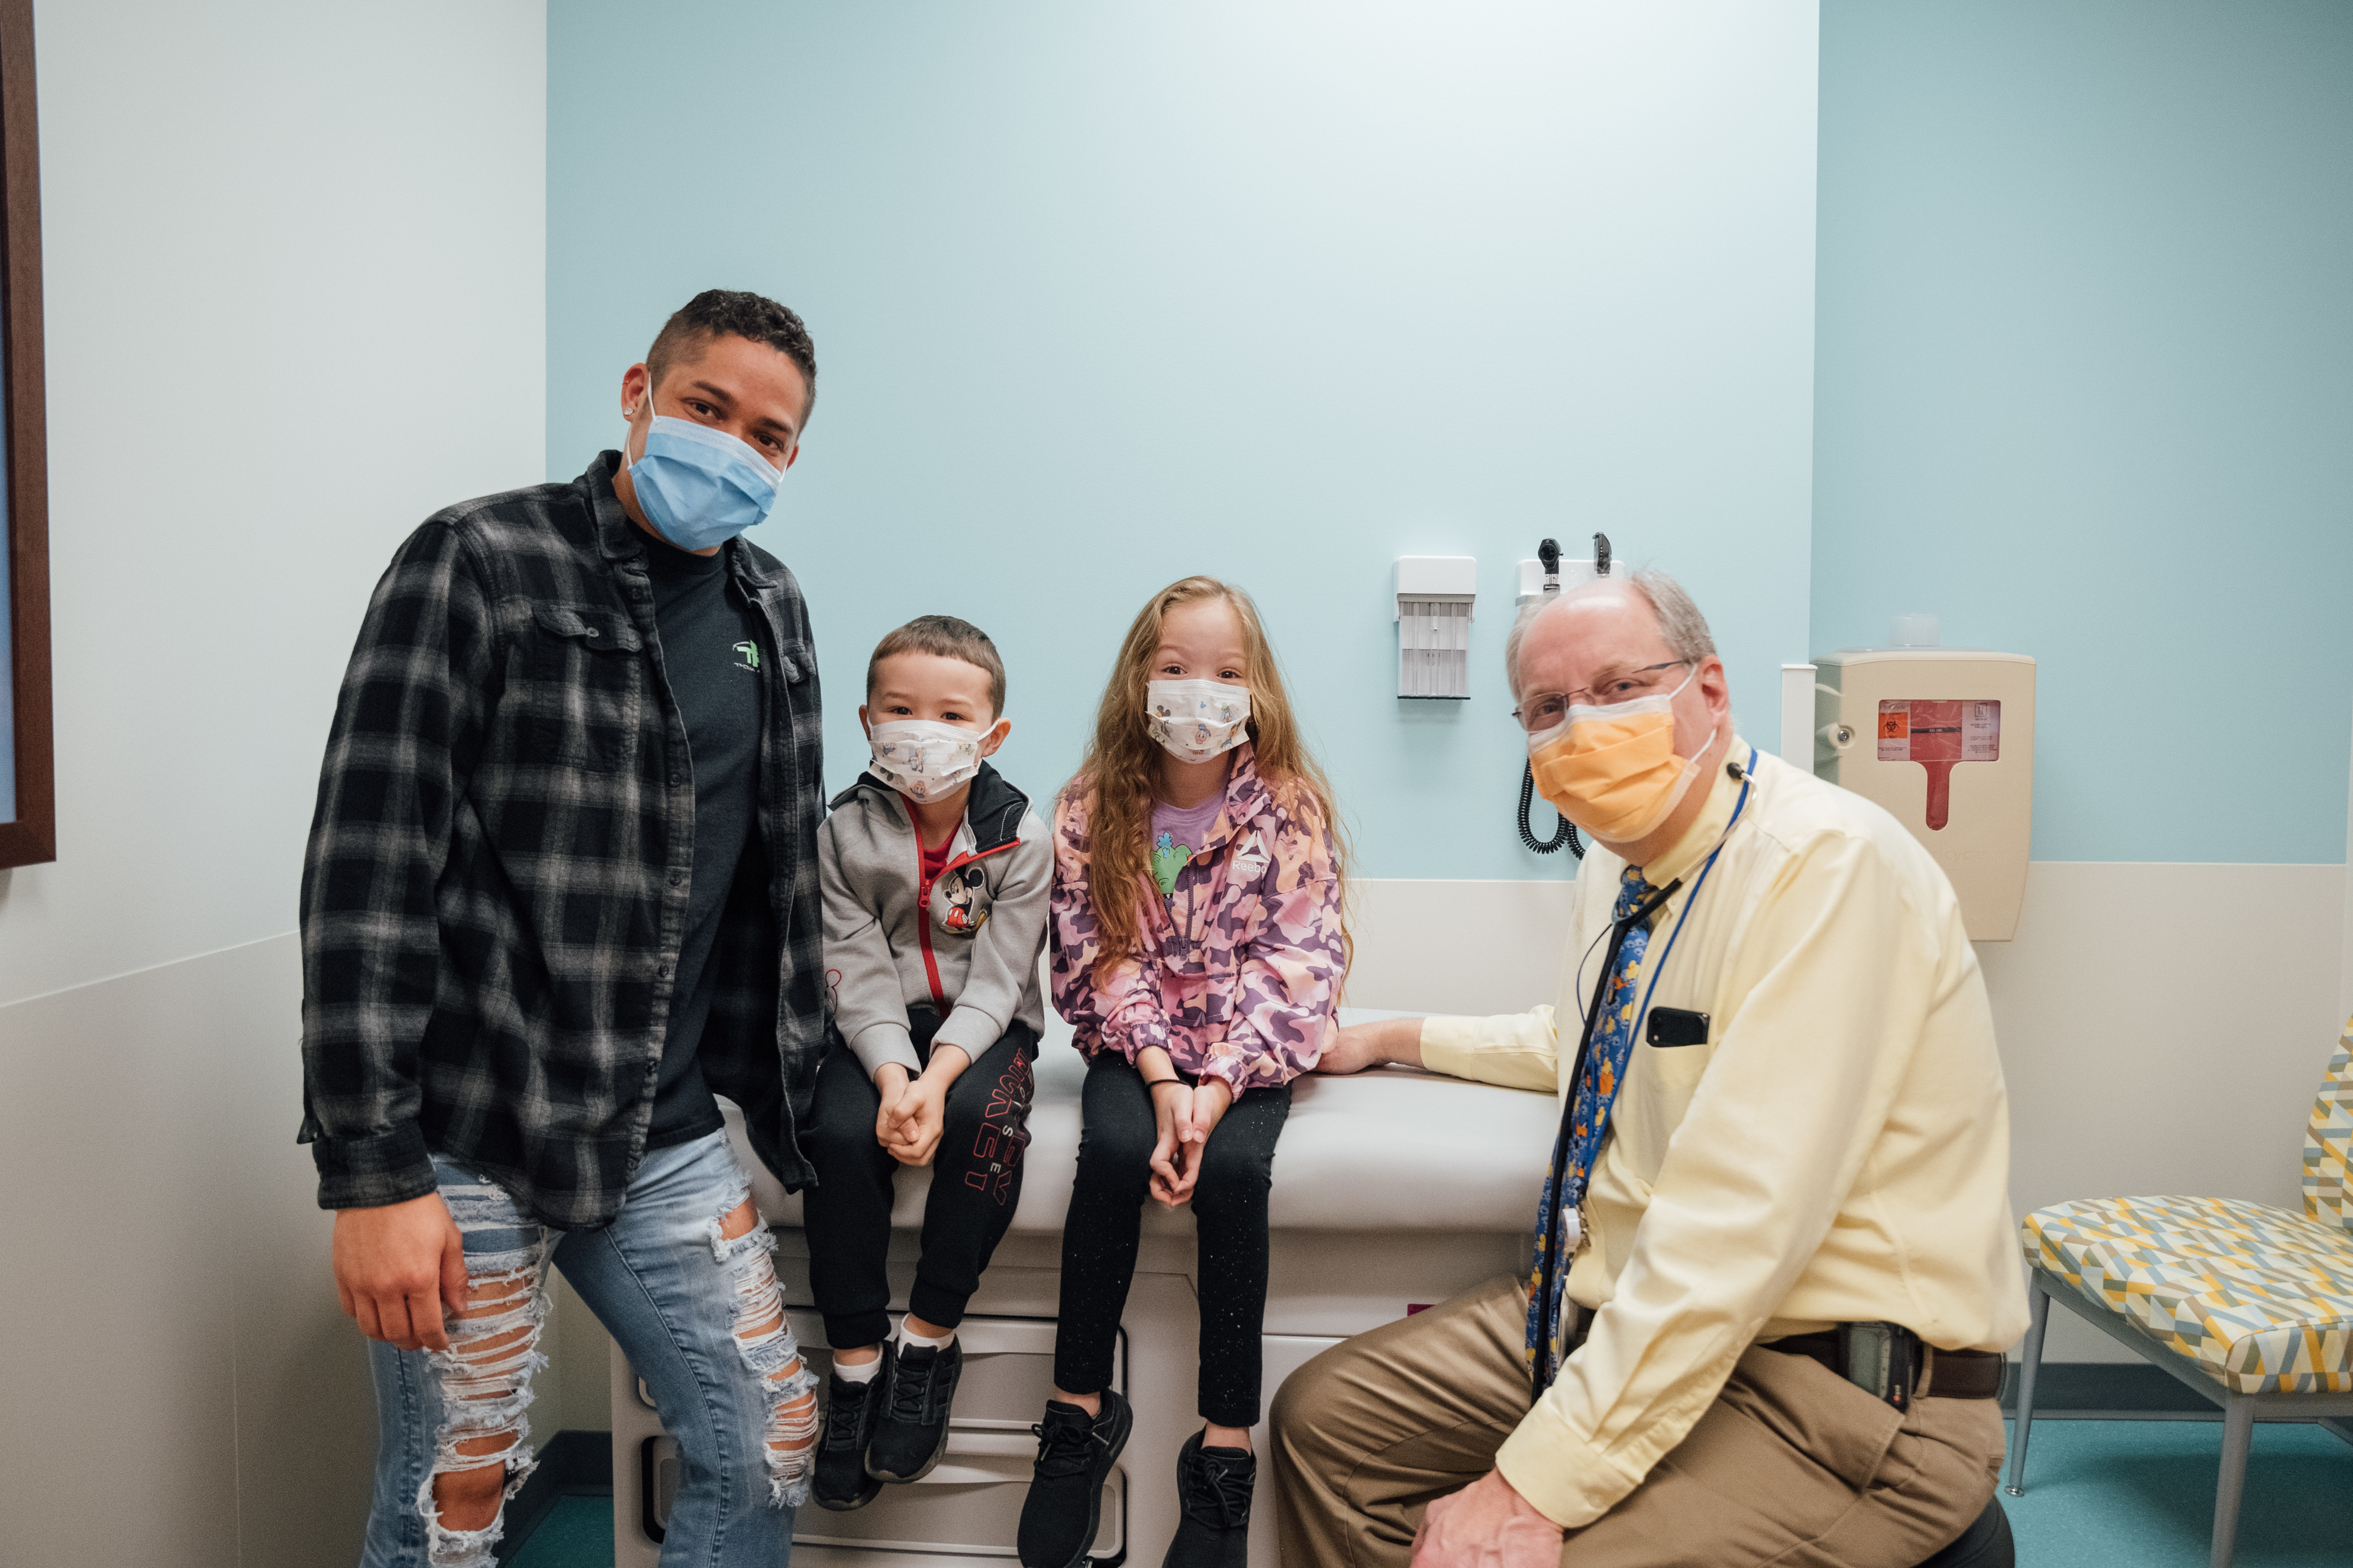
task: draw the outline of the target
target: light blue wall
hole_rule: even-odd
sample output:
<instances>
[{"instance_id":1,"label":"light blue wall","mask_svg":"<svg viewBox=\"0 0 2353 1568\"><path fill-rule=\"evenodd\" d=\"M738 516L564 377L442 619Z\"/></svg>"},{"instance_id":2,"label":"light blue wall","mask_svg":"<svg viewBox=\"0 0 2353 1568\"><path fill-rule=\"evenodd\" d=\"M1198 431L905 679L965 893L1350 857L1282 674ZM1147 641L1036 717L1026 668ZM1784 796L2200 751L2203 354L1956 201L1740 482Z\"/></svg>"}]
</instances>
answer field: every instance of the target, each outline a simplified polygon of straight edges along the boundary
<instances>
[{"instance_id":1,"label":"light blue wall","mask_svg":"<svg viewBox=\"0 0 2353 1568\"><path fill-rule=\"evenodd\" d=\"M1515 562L1542 536L1610 531L1626 557L1678 571L1715 617L1746 731L1773 745L1777 665L1806 649L1815 37L1810 3L1593 8L1388 4L639 5L583 0L549 14L549 466L567 478L619 435L617 380L670 310L703 286L750 287L800 309L818 342L821 393L778 517L754 537L794 566L812 603L828 693L829 782L845 784L864 753L853 716L867 652L883 630L925 610L966 615L1000 640L1011 671L1009 775L1042 795L1070 772L1119 633L1148 594L1188 571L1232 576L1259 596L1309 729L1354 819L1364 872L1387 877L1548 877L1571 868L1522 851L1510 824L1523 754L1499 675ZM1396 700L1391 561L1401 553L1475 553L1482 570L1472 703L1416 705Z\"/></svg>"},{"instance_id":2,"label":"light blue wall","mask_svg":"<svg viewBox=\"0 0 2353 1568\"><path fill-rule=\"evenodd\" d=\"M1812 626L1816 649L1885 641L1889 616L1915 608L1941 614L1946 642L2029 652L2041 660L2034 856L2048 859L2331 862L2346 858L2348 723L2353 721L2353 5L2314 3L1989 0L1960 6L1830 0L1822 6L1819 314Z\"/></svg>"}]
</instances>

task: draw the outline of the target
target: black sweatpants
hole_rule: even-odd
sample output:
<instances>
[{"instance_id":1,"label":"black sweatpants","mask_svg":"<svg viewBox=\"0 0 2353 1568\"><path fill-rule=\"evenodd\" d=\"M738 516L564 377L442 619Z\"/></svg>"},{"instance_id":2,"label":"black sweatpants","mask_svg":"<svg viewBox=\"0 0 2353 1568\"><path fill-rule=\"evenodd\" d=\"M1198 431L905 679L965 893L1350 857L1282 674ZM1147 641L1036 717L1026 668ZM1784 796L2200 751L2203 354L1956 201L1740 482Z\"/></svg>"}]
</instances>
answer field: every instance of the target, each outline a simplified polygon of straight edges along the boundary
<instances>
[{"instance_id":1,"label":"black sweatpants","mask_svg":"<svg viewBox=\"0 0 2353 1568\"><path fill-rule=\"evenodd\" d=\"M916 1278L909 1303L915 1315L940 1327L955 1327L1018 1205L1034 1085L1030 1063L1037 1050L1037 1034L1018 1022L958 1076L944 1100L943 1133L934 1156ZM878 1343L889 1335L887 1262L897 1161L876 1140L881 1093L854 1053L837 1037L820 1065L807 1148L819 1178L803 1199L812 1288L831 1345L845 1348ZM940 1019L927 1009L911 1009L909 1020L918 1056L926 1062Z\"/></svg>"},{"instance_id":2,"label":"black sweatpants","mask_svg":"<svg viewBox=\"0 0 2353 1568\"><path fill-rule=\"evenodd\" d=\"M1097 1393L1110 1384L1117 1334L1137 1258L1141 1220L1157 1131L1151 1094L1139 1072L1114 1051L1092 1058L1083 1089L1083 1123L1076 1177L1063 1235L1055 1382L1074 1394ZM1272 1157L1292 1102L1288 1087L1250 1089L1226 1110L1205 1146L1191 1204L1198 1232L1199 1415L1215 1425L1249 1427L1259 1420L1262 1373L1261 1338L1269 1265L1268 1207Z\"/></svg>"}]
</instances>

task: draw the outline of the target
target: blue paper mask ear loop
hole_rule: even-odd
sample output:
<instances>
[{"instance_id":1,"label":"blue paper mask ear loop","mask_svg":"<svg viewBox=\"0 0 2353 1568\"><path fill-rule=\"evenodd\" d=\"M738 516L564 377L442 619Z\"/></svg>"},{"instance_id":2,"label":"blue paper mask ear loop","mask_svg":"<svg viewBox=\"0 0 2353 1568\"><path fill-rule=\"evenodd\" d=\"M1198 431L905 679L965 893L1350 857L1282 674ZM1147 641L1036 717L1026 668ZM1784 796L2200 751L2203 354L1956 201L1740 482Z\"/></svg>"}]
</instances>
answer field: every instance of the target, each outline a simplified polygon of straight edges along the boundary
<instances>
[{"instance_id":1,"label":"blue paper mask ear loop","mask_svg":"<svg viewBox=\"0 0 2353 1568\"><path fill-rule=\"evenodd\" d=\"M649 415L647 435L650 436L652 417L658 416L652 405L653 389L652 374L649 366L645 391L640 404L624 416L628 426L620 449L622 470L629 470L635 466L628 451L631 437L635 433L635 421L640 413Z\"/></svg>"}]
</instances>

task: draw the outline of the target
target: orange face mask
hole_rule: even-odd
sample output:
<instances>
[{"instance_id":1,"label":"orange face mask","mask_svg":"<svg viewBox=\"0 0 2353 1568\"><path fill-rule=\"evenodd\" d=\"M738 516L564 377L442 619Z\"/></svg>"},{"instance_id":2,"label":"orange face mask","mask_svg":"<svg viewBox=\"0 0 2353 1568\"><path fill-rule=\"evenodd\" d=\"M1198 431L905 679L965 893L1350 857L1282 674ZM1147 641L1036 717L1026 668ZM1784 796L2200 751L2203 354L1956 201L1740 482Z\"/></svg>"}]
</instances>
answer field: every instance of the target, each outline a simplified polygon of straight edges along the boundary
<instances>
[{"instance_id":1,"label":"orange face mask","mask_svg":"<svg viewBox=\"0 0 2353 1568\"><path fill-rule=\"evenodd\" d=\"M1577 827L1605 841L1624 844L1641 841L1669 816L1700 773L1700 757L1684 758L1675 754L1672 700L1697 673L1696 668L1673 692L1604 706L1571 706L1563 723L1528 737L1531 766L1538 793Z\"/></svg>"}]
</instances>

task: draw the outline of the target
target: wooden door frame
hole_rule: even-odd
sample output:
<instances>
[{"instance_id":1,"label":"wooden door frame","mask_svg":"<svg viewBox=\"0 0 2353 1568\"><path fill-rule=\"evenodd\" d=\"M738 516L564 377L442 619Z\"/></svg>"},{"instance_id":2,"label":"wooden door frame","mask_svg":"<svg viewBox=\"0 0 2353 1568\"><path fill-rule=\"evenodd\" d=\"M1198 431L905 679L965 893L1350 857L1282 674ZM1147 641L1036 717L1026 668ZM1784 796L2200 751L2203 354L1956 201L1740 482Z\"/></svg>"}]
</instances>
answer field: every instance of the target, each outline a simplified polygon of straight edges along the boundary
<instances>
[{"instance_id":1,"label":"wooden door frame","mask_svg":"<svg viewBox=\"0 0 2353 1568\"><path fill-rule=\"evenodd\" d=\"M7 521L16 808L14 820L0 824L0 868L51 861L56 858L54 767L46 468L46 435L37 124L35 89L33 0L0 0L0 419L5 419L5 477Z\"/></svg>"}]
</instances>

